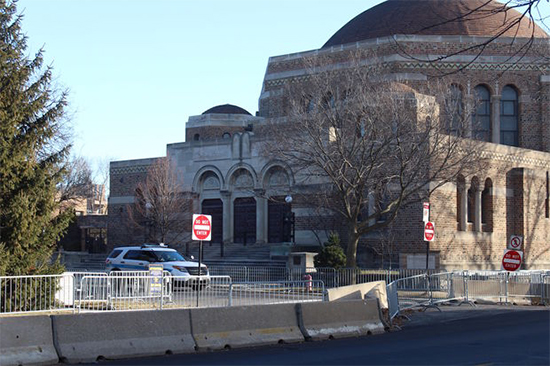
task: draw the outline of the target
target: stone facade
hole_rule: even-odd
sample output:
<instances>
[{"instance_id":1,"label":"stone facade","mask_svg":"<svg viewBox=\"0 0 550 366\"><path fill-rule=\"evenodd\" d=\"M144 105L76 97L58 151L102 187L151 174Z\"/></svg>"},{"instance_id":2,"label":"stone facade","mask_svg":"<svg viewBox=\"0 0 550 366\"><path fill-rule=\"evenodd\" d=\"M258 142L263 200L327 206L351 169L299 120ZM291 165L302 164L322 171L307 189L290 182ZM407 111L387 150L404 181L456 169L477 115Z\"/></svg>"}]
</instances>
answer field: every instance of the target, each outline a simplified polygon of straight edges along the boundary
<instances>
[{"instance_id":1,"label":"stone facade","mask_svg":"<svg viewBox=\"0 0 550 366\"><path fill-rule=\"evenodd\" d=\"M301 189L315 189L296 185L301 179L283 162L270 159L261 152L266 137L263 125L287 117L290 104L286 86L308 80L303 60L312 56L326 56L334 67L345 72L351 52L367 50L377 58L363 60L366 65L382 65L385 77L405 84L420 95L431 95L427 83L433 80L456 86L467 101L480 88L487 92L489 127L485 132L485 141L477 142L488 162L487 168L481 173L461 178L453 184L446 184L430 196L431 218L436 228L436 240L430 244L430 265L438 268L455 269L498 269L508 239L512 234L524 236L524 268L550 268L549 172L550 168L550 44L547 37L535 38L528 50L520 49L524 44L503 36L482 48L471 47L487 42L489 38L467 35L396 35L287 55L270 57L256 115L240 113L209 113L190 117L186 127L186 142L167 145L167 157L172 161L186 193L193 197L195 212L212 213L216 221L217 240L227 243L240 242L266 245L289 241L289 234L293 234L296 245L316 249L325 239L329 230L342 228L339 219L310 208L306 199L285 203L284 198ZM426 245L423 239L422 204L403 208L391 229L391 241L387 232L369 234L361 239L358 259L362 265L387 264L388 259L404 268L425 267ZM111 162L111 196L109 202L109 245L120 245L139 240L139 234L124 232L125 206L133 203L135 185L145 177L147 168L155 159ZM294 232L287 224L291 210L295 219ZM447 56L436 62L426 62L442 56Z\"/></svg>"}]
</instances>

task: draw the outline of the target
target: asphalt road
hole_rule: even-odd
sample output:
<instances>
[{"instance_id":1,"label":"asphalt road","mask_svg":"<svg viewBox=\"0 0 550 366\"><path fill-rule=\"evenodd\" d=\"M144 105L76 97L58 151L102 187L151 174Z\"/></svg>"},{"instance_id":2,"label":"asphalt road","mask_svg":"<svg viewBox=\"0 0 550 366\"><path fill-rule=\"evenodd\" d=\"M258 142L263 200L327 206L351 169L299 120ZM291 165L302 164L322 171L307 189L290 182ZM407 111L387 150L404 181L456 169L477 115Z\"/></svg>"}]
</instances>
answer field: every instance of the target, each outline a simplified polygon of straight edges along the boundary
<instances>
[{"instance_id":1,"label":"asphalt road","mask_svg":"<svg viewBox=\"0 0 550 366\"><path fill-rule=\"evenodd\" d=\"M544 307L498 306L487 306L472 308L466 305L458 307L444 307L442 312L432 309L425 312L415 312L411 314L411 320L402 325L402 330L373 336L332 340L323 342L306 342L298 344L230 350L226 351L191 354L170 355L158 357L101 362L100 365L550 365L550 311Z\"/></svg>"}]
</instances>

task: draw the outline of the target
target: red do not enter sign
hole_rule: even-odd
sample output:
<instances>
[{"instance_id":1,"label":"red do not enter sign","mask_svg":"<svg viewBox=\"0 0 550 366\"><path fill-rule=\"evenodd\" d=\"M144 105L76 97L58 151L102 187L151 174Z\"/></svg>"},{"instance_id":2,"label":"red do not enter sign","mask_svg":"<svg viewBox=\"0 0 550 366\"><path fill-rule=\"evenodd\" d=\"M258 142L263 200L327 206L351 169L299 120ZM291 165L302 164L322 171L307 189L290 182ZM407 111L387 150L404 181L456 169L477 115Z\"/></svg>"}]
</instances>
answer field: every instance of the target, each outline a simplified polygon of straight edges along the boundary
<instances>
[{"instance_id":1,"label":"red do not enter sign","mask_svg":"<svg viewBox=\"0 0 550 366\"><path fill-rule=\"evenodd\" d=\"M211 215L195 214L193 216L192 240L205 241L211 241L211 227L212 219Z\"/></svg>"},{"instance_id":2,"label":"red do not enter sign","mask_svg":"<svg viewBox=\"0 0 550 366\"><path fill-rule=\"evenodd\" d=\"M522 253L521 251L511 250L506 250L502 261L502 267L504 270L511 271L516 271L520 268L522 261Z\"/></svg>"},{"instance_id":3,"label":"red do not enter sign","mask_svg":"<svg viewBox=\"0 0 550 366\"><path fill-rule=\"evenodd\" d=\"M433 241L435 237L435 228L433 222L428 222L425 224L424 231L424 241Z\"/></svg>"}]
</instances>

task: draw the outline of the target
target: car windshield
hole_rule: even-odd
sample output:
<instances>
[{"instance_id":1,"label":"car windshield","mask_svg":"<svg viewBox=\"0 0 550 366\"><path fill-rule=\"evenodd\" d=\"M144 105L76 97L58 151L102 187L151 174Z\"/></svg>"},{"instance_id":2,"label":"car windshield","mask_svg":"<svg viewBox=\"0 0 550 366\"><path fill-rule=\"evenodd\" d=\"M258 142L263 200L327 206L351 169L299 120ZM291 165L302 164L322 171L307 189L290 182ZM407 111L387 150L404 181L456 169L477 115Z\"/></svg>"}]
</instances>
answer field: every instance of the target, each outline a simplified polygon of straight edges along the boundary
<instances>
[{"instance_id":1,"label":"car windshield","mask_svg":"<svg viewBox=\"0 0 550 366\"><path fill-rule=\"evenodd\" d=\"M154 254L157 258L158 262L162 262L181 261L186 261L184 257L179 253L175 251L153 251Z\"/></svg>"}]
</instances>

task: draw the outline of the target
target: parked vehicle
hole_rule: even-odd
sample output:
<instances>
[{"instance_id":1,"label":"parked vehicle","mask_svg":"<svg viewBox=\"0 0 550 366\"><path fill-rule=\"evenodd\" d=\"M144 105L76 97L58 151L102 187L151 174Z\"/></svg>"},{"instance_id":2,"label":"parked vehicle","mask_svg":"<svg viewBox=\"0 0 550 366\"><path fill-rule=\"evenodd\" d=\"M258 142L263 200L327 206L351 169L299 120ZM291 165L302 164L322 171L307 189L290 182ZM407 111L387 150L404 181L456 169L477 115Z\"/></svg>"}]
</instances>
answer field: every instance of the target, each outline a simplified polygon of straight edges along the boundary
<instances>
[{"instance_id":1,"label":"parked vehicle","mask_svg":"<svg viewBox=\"0 0 550 366\"><path fill-rule=\"evenodd\" d=\"M107 272L111 273L121 271L148 271L150 264L162 265L164 271L168 271L174 277L174 283L175 287L189 286L195 288L199 287L201 288L209 284L210 280L210 276L207 266L202 264L199 272L199 265L197 262L188 260L174 249L169 248L163 244L144 244L140 246L117 247L110 253L105 262Z\"/></svg>"}]
</instances>

